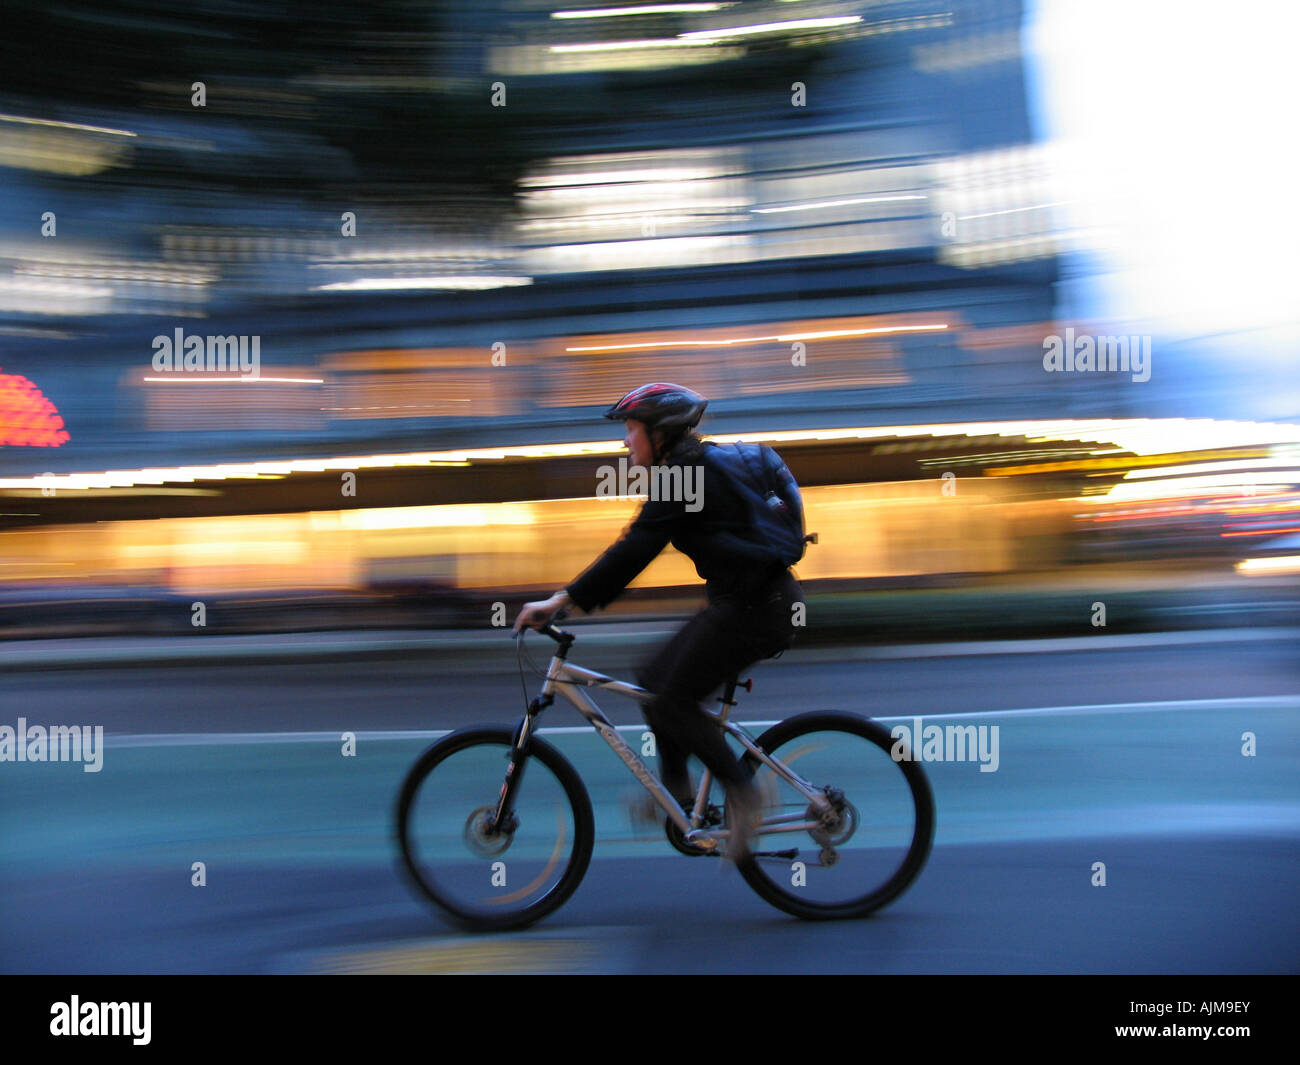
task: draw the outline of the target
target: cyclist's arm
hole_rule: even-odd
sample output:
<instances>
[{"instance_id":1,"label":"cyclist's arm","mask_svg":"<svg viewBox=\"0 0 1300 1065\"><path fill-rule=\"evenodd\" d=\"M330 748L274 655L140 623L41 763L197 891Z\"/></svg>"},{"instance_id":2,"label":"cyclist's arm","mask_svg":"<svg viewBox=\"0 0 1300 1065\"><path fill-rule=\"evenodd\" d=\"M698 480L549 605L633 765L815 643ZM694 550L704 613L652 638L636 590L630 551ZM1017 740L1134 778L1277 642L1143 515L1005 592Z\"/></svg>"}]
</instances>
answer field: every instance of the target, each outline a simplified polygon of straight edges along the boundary
<instances>
[{"instance_id":1,"label":"cyclist's arm","mask_svg":"<svg viewBox=\"0 0 1300 1065\"><path fill-rule=\"evenodd\" d=\"M585 612L607 605L621 593L669 543L685 512L682 501L651 500L645 503L636 520L629 526L620 539L564 590L574 603Z\"/></svg>"}]
</instances>

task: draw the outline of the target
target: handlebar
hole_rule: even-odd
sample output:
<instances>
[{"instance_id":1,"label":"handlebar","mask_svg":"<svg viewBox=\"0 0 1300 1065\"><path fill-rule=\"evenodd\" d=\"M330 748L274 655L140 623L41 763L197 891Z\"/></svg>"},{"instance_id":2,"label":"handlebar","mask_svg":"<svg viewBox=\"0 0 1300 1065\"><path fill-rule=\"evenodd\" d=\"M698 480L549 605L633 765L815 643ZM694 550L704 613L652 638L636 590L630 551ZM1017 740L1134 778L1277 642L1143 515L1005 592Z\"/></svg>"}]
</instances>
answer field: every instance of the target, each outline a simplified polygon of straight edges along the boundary
<instances>
[{"instance_id":1,"label":"handlebar","mask_svg":"<svg viewBox=\"0 0 1300 1065\"><path fill-rule=\"evenodd\" d=\"M569 613L568 608L560 608L554 612L548 622L544 625L536 627L536 631L552 639L566 648L576 639L574 635L556 627L557 623L566 619ZM521 637L531 626L526 626L517 634Z\"/></svg>"},{"instance_id":2,"label":"handlebar","mask_svg":"<svg viewBox=\"0 0 1300 1065\"><path fill-rule=\"evenodd\" d=\"M559 629L555 626L566 619L569 612L567 608L561 607L554 612L547 624L537 630L559 643L572 642L575 637Z\"/></svg>"}]
</instances>

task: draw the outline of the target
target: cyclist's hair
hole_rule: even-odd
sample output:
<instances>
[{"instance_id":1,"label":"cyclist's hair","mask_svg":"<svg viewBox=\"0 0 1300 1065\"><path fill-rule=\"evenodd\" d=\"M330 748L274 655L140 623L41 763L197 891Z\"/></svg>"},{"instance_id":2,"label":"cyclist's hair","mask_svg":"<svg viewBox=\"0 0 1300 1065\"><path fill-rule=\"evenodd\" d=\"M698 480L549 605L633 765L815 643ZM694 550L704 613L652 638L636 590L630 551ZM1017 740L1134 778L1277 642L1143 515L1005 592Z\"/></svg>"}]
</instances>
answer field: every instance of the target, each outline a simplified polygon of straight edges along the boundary
<instances>
[{"instance_id":1,"label":"cyclist's hair","mask_svg":"<svg viewBox=\"0 0 1300 1065\"><path fill-rule=\"evenodd\" d=\"M697 432L690 428L682 427L677 429L659 430L663 438L663 444L658 450L656 460L657 462L680 448L685 456L693 456L703 445L703 441Z\"/></svg>"}]
</instances>

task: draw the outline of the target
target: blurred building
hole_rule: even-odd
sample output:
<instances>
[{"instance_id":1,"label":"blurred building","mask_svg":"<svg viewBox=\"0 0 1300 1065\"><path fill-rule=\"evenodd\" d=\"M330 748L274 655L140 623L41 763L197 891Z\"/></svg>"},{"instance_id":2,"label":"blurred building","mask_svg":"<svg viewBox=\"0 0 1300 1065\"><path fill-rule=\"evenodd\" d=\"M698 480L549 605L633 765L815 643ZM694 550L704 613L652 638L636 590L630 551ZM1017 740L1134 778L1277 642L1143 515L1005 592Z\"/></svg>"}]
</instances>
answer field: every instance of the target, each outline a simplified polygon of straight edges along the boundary
<instances>
[{"instance_id":1,"label":"blurred building","mask_svg":"<svg viewBox=\"0 0 1300 1065\"><path fill-rule=\"evenodd\" d=\"M1150 374L1152 336L1125 336L1060 298L1087 258L1061 193L1074 162L1035 123L1024 32L1032 13L1017 0L763 0L738 4L379 3L372 6L214 3L165 15L146 3L46 5L19 0L0 75L0 176L9 210L0 222L0 553L7 582L60 578L175 588L367 587L411 575L462 589L552 582L589 559L627 517L590 496L594 468L617 450L617 431L598 416L614 398L648 379L680 380L711 397L708 432L772 439L809 489L810 518L828 533L806 566L811 580L992 573L1133 553L1138 542L1215 558L1230 538L1286 532L1296 521L1295 427L1227 421L1242 389L1198 388L1169 361ZM1147 353L1143 372L1048 367L1044 349L1075 332ZM668 555L643 580L667 587L690 576ZM59 66L22 42L58 43ZM1152 419L1217 415L1218 423Z\"/></svg>"},{"instance_id":2,"label":"blurred building","mask_svg":"<svg viewBox=\"0 0 1300 1065\"><path fill-rule=\"evenodd\" d=\"M1018 44L1018 2L956 4L769 3L657 5L378 5L394 32L377 36L350 8L212 5L221 35L194 35L184 15L143 24L131 3L112 11L29 8L34 33L63 41L71 78L19 57L3 78L0 159L10 201L0 300L7 341L0 370L30 377L63 416L71 438L54 452L5 454L11 473L176 463L216 452L231 459L591 436L590 411L646 376L688 380L717 398L718 425L827 424L1070 413L1099 401L1042 375L1037 338L1052 320L1057 243L1049 205L1050 151L1032 141ZM155 337L188 334L260 337L262 381L238 385L150 380ZM839 329L860 332L805 339L806 365L791 365L793 340L735 341ZM895 333L894 325L948 327ZM154 56L144 81L137 60Z\"/></svg>"}]
</instances>

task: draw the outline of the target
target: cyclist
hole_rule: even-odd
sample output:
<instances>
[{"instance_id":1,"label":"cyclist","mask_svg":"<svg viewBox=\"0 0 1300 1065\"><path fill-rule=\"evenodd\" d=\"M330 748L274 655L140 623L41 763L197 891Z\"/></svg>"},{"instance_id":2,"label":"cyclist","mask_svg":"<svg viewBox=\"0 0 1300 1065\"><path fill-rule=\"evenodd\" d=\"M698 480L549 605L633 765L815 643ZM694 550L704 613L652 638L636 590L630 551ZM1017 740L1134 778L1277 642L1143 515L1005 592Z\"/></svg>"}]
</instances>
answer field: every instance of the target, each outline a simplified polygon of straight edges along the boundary
<instances>
[{"instance_id":1,"label":"cyclist","mask_svg":"<svg viewBox=\"0 0 1300 1065\"><path fill-rule=\"evenodd\" d=\"M697 614L637 673L637 682L655 695L642 712L656 736L662 782L686 811L694 802L686 757L696 755L726 789L732 832L727 854L738 862L747 858L759 804L750 776L727 746L722 731L706 717L700 704L713 690L757 661L785 650L793 641L792 606L802 600L801 589L786 565L757 563L735 552L734 540L751 532L751 518L744 502L719 470L702 460L707 445L694 433L708 400L688 388L668 383L651 383L630 391L603 415L624 422L631 466L683 467L680 484L688 484L686 466L703 479L702 505L688 510L683 499L648 499L621 538L569 585L547 599L523 605L513 629L542 626L558 610L575 604L586 613L607 605L670 543L690 558L706 584L708 606Z\"/></svg>"}]
</instances>

